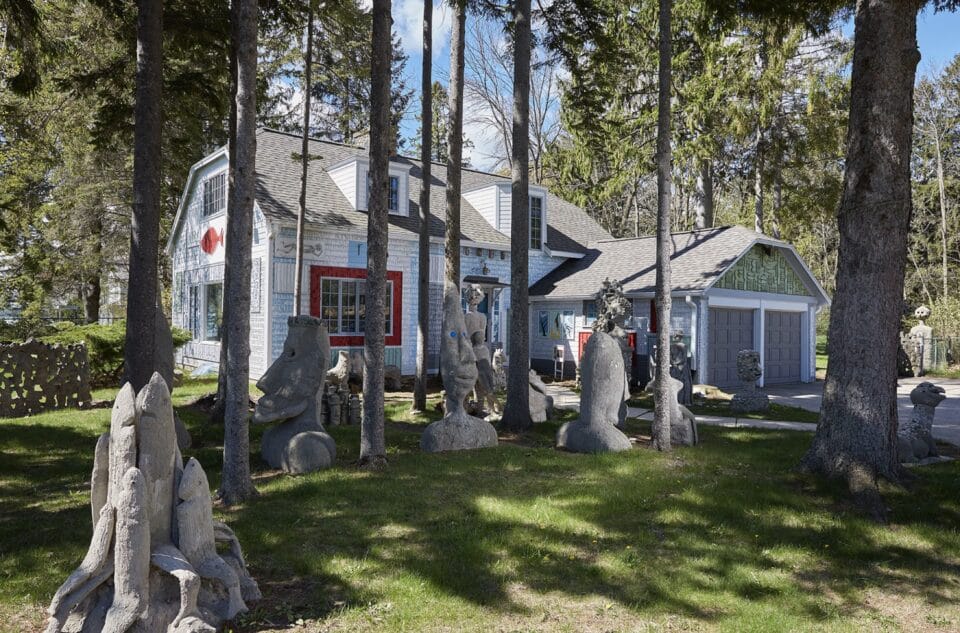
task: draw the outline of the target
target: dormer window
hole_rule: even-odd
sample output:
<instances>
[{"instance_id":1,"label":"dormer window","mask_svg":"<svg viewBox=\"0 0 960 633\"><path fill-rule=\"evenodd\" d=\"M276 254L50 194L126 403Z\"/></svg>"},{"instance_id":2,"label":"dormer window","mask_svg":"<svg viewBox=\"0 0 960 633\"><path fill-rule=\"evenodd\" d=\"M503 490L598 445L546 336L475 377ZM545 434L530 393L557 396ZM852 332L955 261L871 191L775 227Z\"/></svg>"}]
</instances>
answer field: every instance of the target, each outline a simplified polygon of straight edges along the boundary
<instances>
[{"instance_id":1,"label":"dormer window","mask_svg":"<svg viewBox=\"0 0 960 633\"><path fill-rule=\"evenodd\" d=\"M390 175L389 181L388 211L392 213L400 213L400 180L398 176ZM368 171L367 176L367 199L369 202L371 182L372 182Z\"/></svg>"},{"instance_id":2,"label":"dormer window","mask_svg":"<svg viewBox=\"0 0 960 633\"><path fill-rule=\"evenodd\" d=\"M529 196L529 213L530 247L531 250L541 250L543 245L543 198L540 196Z\"/></svg>"},{"instance_id":3,"label":"dormer window","mask_svg":"<svg viewBox=\"0 0 960 633\"><path fill-rule=\"evenodd\" d=\"M203 182L203 216L205 217L217 214L225 210L226 206L226 172L222 172Z\"/></svg>"}]
</instances>

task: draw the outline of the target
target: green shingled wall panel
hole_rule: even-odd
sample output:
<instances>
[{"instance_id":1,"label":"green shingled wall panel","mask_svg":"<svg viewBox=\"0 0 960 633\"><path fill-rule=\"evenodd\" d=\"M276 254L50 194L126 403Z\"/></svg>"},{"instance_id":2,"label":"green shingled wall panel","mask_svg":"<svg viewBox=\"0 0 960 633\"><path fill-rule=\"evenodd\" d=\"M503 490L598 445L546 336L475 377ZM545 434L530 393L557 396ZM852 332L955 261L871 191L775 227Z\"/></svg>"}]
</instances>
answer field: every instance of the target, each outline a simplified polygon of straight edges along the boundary
<instances>
[{"instance_id":1,"label":"green shingled wall panel","mask_svg":"<svg viewBox=\"0 0 960 633\"><path fill-rule=\"evenodd\" d=\"M778 249L756 245L747 253L714 285L718 288L792 295L811 296L810 292L783 255Z\"/></svg>"}]
</instances>

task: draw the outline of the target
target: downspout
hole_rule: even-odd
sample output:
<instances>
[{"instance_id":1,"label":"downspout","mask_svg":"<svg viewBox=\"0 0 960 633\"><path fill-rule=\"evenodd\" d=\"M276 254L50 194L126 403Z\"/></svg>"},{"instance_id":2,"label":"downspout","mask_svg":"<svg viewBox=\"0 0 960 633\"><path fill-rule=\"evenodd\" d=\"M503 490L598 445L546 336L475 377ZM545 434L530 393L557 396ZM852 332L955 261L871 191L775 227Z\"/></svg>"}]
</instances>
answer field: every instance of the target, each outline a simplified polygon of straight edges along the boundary
<instances>
[{"instance_id":1,"label":"downspout","mask_svg":"<svg viewBox=\"0 0 960 633\"><path fill-rule=\"evenodd\" d=\"M692 359L691 368L700 368L697 362L698 340L698 318L699 306L693 302L691 295L685 295L684 300L691 310L691 335L690 354Z\"/></svg>"}]
</instances>

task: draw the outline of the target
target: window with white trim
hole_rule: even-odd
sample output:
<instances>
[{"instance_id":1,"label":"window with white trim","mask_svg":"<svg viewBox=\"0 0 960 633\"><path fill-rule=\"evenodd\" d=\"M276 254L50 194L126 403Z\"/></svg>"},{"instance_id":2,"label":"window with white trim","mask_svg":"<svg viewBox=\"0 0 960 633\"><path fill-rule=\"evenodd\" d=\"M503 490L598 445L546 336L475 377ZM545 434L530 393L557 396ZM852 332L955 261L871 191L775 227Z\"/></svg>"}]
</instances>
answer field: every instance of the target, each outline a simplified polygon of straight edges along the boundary
<instances>
[{"instance_id":1,"label":"window with white trim","mask_svg":"<svg viewBox=\"0 0 960 633\"><path fill-rule=\"evenodd\" d=\"M362 335L365 330L366 280L362 279L323 277L321 281L320 294L320 315L330 335ZM386 293L385 337L392 335L393 311L393 281L388 279Z\"/></svg>"},{"instance_id":2,"label":"window with white trim","mask_svg":"<svg viewBox=\"0 0 960 633\"><path fill-rule=\"evenodd\" d=\"M226 210L226 172L222 172L204 181L203 186L203 207L202 212L204 217L216 214Z\"/></svg>"},{"instance_id":3,"label":"window with white trim","mask_svg":"<svg viewBox=\"0 0 960 633\"><path fill-rule=\"evenodd\" d=\"M541 250L543 239L542 235L543 229L543 198L539 196L529 196L529 210L530 246L531 250Z\"/></svg>"},{"instance_id":4,"label":"window with white trim","mask_svg":"<svg viewBox=\"0 0 960 633\"><path fill-rule=\"evenodd\" d=\"M223 283L214 283L205 285L204 308L204 340L209 341L220 341L221 339L223 296Z\"/></svg>"},{"instance_id":5,"label":"window with white trim","mask_svg":"<svg viewBox=\"0 0 960 633\"><path fill-rule=\"evenodd\" d=\"M390 175L389 180L388 211L392 213L400 213L400 189L398 176ZM367 208L369 209L370 192L372 181L369 171L366 173L367 191Z\"/></svg>"}]
</instances>

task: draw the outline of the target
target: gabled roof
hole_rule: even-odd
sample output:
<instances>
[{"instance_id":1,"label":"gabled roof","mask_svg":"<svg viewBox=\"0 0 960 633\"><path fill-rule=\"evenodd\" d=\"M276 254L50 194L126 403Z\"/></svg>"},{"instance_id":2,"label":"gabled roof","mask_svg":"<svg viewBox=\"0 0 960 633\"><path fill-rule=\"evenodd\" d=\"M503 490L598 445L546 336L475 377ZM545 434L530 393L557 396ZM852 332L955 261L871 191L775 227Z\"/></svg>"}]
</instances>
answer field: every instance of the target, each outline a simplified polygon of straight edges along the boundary
<instances>
[{"instance_id":1,"label":"gabled roof","mask_svg":"<svg viewBox=\"0 0 960 633\"><path fill-rule=\"evenodd\" d=\"M529 292L531 298L560 299L585 299L594 297L605 278L620 280L627 295L651 295L655 292L656 274L656 236L599 241L591 245L583 258L567 261L532 286ZM701 294L711 287L745 254L757 243L781 249L819 304L829 304L828 297L791 245L739 226L730 226L672 234L671 283L673 293Z\"/></svg>"},{"instance_id":2,"label":"gabled roof","mask_svg":"<svg viewBox=\"0 0 960 633\"><path fill-rule=\"evenodd\" d=\"M300 180L300 163L292 157L300 154L302 140L300 136L262 128L257 133L257 202L262 213L269 218L283 222L295 222L299 204ZM306 222L334 229L366 231L367 212L355 210L331 178L327 170L333 166L354 160L368 158L368 150L358 147L311 139L309 153L320 158L311 161L308 174ZM551 250L585 254L589 242L610 237L597 223L578 207L548 193L547 208L548 229L547 244ZM409 216L389 215L391 235L415 240L419 230L419 201L422 174L420 161L396 155L390 162L409 167ZM465 200L461 199L461 239L489 247L509 249L510 238L496 230ZM443 238L445 229L443 219L445 208L446 166L433 162L431 172L431 211L430 236ZM509 182L508 178L464 168L462 175L462 190L466 191L501 182Z\"/></svg>"}]
</instances>

